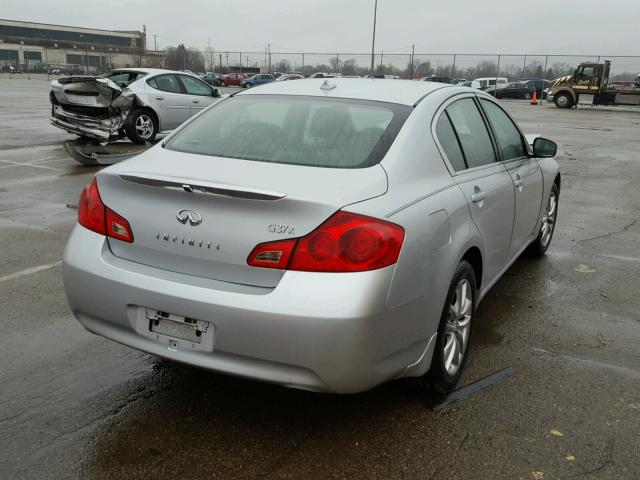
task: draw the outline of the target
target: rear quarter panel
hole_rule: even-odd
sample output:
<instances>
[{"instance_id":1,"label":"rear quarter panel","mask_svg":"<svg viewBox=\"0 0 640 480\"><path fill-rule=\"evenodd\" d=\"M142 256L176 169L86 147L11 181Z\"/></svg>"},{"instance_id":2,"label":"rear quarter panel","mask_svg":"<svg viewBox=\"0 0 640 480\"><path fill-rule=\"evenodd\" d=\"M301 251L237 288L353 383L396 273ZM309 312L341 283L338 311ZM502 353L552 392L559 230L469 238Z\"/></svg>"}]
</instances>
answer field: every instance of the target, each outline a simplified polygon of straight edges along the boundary
<instances>
[{"instance_id":1,"label":"rear quarter panel","mask_svg":"<svg viewBox=\"0 0 640 480\"><path fill-rule=\"evenodd\" d=\"M389 187L385 195L352 205L346 206L346 210L386 219L402 226L405 230L405 238L387 298L387 307L398 312L393 331L389 335L389 340L405 346L429 338L436 332L452 276L460 260L468 248L475 245L482 251L482 243L476 227L471 219L466 199L449 172L431 134L431 124L435 110L449 97L448 87L430 95L415 107L381 164L387 174Z\"/></svg>"}]
</instances>

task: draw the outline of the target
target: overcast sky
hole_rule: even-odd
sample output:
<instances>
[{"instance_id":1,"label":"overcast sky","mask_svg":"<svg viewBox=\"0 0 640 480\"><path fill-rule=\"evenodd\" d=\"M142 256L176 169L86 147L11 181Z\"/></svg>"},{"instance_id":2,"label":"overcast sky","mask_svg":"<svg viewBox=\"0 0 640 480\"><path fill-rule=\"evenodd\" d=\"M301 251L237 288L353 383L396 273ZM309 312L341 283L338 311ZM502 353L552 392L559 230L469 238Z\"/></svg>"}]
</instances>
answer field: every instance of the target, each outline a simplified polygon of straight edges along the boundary
<instances>
[{"instance_id":1,"label":"overcast sky","mask_svg":"<svg viewBox=\"0 0 640 480\"><path fill-rule=\"evenodd\" d=\"M160 48L181 42L191 46L206 47L210 36L215 50L262 49L270 41L273 51L299 50L329 52L370 52L374 0L182 0L176 1L150 0L1 0L0 18L119 30L141 30L143 23L147 25L149 47L153 48L153 34L157 34ZM379 0L376 51L407 53L415 42L417 52L434 53L534 53L627 55L638 54L638 21L640 17L640 2L633 0L618 0L609 4L591 0L574 3L565 1L468 0L438 1L414 0Z\"/></svg>"}]
</instances>

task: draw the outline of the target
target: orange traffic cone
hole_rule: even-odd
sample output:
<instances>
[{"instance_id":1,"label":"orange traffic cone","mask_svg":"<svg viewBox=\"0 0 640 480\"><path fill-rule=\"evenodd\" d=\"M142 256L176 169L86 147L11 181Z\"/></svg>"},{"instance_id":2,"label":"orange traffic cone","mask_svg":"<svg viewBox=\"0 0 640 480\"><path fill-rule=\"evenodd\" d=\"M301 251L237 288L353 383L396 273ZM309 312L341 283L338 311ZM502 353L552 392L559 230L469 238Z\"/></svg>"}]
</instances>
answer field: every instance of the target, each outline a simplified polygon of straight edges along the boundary
<instances>
[{"instance_id":1,"label":"orange traffic cone","mask_svg":"<svg viewBox=\"0 0 640 480\"><path fill-rule=\"evenodd\" d=\"M531 105L537 105L537 91L534 87L531 98Z\"/></svg>"}]
</instances>

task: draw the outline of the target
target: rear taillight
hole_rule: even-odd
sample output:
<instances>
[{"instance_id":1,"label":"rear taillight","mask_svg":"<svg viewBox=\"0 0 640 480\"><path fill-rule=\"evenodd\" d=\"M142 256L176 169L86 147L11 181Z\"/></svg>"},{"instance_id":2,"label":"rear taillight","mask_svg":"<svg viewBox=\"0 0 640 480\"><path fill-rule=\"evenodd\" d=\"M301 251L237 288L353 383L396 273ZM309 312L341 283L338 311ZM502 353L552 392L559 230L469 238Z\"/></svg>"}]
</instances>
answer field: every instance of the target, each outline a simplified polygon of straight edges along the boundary
<instances>
[{"instance_id":1,"label":"rear taillight","mask_svg":"<svg viewBox=\"0 0 640 480\"><path fill-rule=\"evenodd\" d=\"M96 179L94 178L91 184L85 187L80 196L78 207L78 221L80 225L90 230L100 234L130 243L132 243L134 239L132 231L128 221L105 206L100 197Z\"/></svg>"},{"instance_id":2,"label":"rear taillight","mask_svg":"<svg viewBox=\"0 0 640 480\"><path fill-rule=\"evenodd\" d=\"M396 263L404 238L404 229L398 225L374 218L352 213L339 211L308 235L300 238L264 243L257 246L251 253L248 259L248 265L271 268L302 271L325 272L353 272L379 269Z\"/></svg>"}]
</instances>

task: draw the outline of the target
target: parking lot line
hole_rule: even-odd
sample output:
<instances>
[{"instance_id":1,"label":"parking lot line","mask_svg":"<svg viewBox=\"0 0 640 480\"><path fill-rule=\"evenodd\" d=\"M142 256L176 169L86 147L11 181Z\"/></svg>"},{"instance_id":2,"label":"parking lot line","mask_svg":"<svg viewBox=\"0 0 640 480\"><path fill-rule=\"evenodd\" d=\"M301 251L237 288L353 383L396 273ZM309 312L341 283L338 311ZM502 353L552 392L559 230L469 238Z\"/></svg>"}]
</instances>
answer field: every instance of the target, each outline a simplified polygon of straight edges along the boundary
<instances>
[{"instance_id":1,"label":"parking lot line","mask_svg":"<svg viewBox=\"0 0 640 480\"><path fill-rule=\"evenodd\" d=\"M61 171L63 169L58 168L41 165L40 164L24 163L16 162L7 160L3 160L3 162L9 163L12 165L8 165L0 167L0 169L4 169L18 167L18 166L27 167L41 168L44 169L57 171Z\"/></svg>"},{"instance_id":2,"label":"parking lot line","mask_svg":"<svg viewBox=\"0 0 640 480\"><path fill-rule=\"evenodd\" d=\"M25 276L36 273L56 267L61 265L61 261L57 261L53 263L36 266L1 277L0 278L0 283L16 279Z\"/></svg>"}]
</instances>

